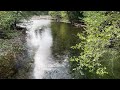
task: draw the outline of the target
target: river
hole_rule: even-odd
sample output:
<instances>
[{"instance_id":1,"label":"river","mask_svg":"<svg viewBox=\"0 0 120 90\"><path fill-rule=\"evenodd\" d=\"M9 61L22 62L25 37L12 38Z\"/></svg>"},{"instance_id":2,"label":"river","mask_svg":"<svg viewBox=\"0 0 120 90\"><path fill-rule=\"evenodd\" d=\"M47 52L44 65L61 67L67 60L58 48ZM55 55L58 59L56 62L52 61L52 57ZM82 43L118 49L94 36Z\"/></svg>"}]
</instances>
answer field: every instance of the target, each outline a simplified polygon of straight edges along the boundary
<instances>
[{"instance_id":1,"label":"river","mask_svg":"<svg viewBox=\"0 0 120 90\"><path fill-rule=\"evenodd\" d=\"M81 31L77 28L72 26L72 25L66 23L54 22L53 22L50 20L38 19L40 20L34 19L32 19L28 22L30 23L23 23L27 29L26 33L27 33L26 37L26 41L28 50L28 53L31 58L33 58L33 64L31 68L33 69L30 71L29 78L38 79L72 79L72 77L70 73L70 68L69 61L68 57L70 54L71 49L70 48L71 46L76 44L77 40L76 34Z\"/></svg>"},{"instance_id":2,"label":"river","mask_svg":"<svg viewBox=\"0 0 120 90\"><path fill-rule=\"evenodd\" d=\"M74 50L69 47L76 45L80 40L77 35L77 33L81 33L83 30L84 29L75 27L68 23L58 22L57 22L50 20L33 18L26 22L26 21L20 24L18 24L22 26L27 28L26 32L25 41L27 49L27 50L24 55L24 57L21 61L21 57L19 61L21 64L19 65L19 63L16 65L21 66L22 67L18 69L18 73L12 78L23 79L66 79L80 79L87 78L92 79L96 79L100 78L105 79L113 79L120 78L120 68L119 66L120 60L110 61L108 61L106 56L106 60L104 60L102 64L106 66L108 70L109 74L102 77L100 77L95 74L90 74L90 75L86 72L87 73L83 76L74 71L70 70L74 67L74 63L70 64L69 59L69 57L73 57L75 55L76 57L77 53L79 56L80 51ZM22 65L23 63L23 67Z\"/></svg>"}]
</instances>

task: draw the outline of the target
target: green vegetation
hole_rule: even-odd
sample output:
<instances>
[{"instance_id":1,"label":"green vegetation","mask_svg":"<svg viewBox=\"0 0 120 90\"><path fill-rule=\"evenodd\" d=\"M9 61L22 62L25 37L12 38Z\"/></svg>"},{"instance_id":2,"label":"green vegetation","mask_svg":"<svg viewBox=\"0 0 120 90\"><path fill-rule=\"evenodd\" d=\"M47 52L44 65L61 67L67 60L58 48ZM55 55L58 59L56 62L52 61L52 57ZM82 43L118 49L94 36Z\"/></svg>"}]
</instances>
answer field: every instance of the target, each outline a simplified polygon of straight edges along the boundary
<instances>
[{"instance_id":1,"label":"green vegetation","mask_svg":"<svg viewBox=\"0 0 120 90\"><path fill-rule=\"evenodd\" d=\"M59 22L60 21L64 21L68 20L68 16L66 11L49 11L49 15L50 15L54 18Z\"/></svg>"},{"instance_id":2,"label":"green vegetation","mask_svg":"<svg viewBox=\"0 0 120 90\"><path fill-rule=\"evenodd\" d=\"M14 30L16 26L16 23L20 22L19 21L19 20L24 19L30 19L28 18L34 15L46 15L49 13L46 11L38 11L40 12L34 11L0 11L0 28L5 29L6 30L11 29L12 26Z\"/></svg>"},{"instance_id":3,"label":"green vegetation","mask_svg":"<svg viewBox=\"0 0 120 90\"><path fill-rule=\"evenodd\" d=\"M11 34L10 38L12 39L0 39L0 78L10 78L17 72L16 63L17 61L18 63L18 55L22 53L23 53L24 49L25 51L25 46L23 42L22 43L21 39L23 36L22 37L22 32L15 31L13 32L9 32L10 36ZM15 36L14 38L12 37Z\"/></svg>"},{"instance_id":4,"label":"green vegetation","mask_svg":"<svg viewBox=\"0 0 120 90\"><path fill-rule=\"evenodd\" d=\"M22 18L22 13L24 12L18 11L0 11L0 28L7 30L11 29L11 26L14 25Z\"/></svg>"},{"instance_id":5,"label":"green vegetation","mask_svg":"<svg viewBox=\"0 0 120 90\"><path fill-rule=\"evenodd\" d=\"M28 15L30 17L32 14L31 15L29 11L29 13L24 11L25 12L17 11L0 11L0 78L10 78L17 72L16 63L17 61L18 63L18 58L17 56L22 53L25 49L24 44L21 40L23 36L22 32L24 31L18 31L14 29L16 29L16 25L19 21L20 20L23 18L27 19Z\"/></svg>"},{"instance_id":6,"label":"green vegetation","mask_svg":"<svg viewBox=\"0 0 120 90\"><path fill-rule=\"evenodd\" d=\"M76 68L73 69L76 70L82 74L86 74L88 78L94 78L103 76L107 74L112 73L114 74L112 70L109 70L110 67L113 67L113 61L117 60L118 62L120 55L119 51L120 45L120 25L119 27L120 16L119 12L115 12L99 11L87 11L83 13L84 17L83 19L86 24L86 27L85 32L77 34L79 38L81 41L77 44L74 46L71 47L74 49L78 49L81 51L79 55L80 56L75 56L71 58L72 63L73 62L77 62L76 64ZM109 69L107 65L111 62L112 63L109 67ZM109 63L105 64L106 60ZM94 77L93 76L93 75L97 75Z\"/></svg>"},{"instance_id":7,"label":"green vegetation","mask_svg":"<svg viewBox=\"0 0 120 90\"><path fill-rule=\"evenodd\" d=\"M7 78L15 73L15 64L16 56L17 54L22 52L25 48L18 42L22 42L20 41L15 41L15 37L16 38L22 35L22 32L18 32L16 26L16 24L20 22L21 19L30 19L28 18L34 15L51 15L58 22L70 22L71 24L75 24L75 23L79 24L84 23L85 27L82 33L78 33L77 35L79 39L75 46L73 46L70 48L80 51L70 58L70 62L72 65L71 69L72 68L75 74L78 74L78 78L81 78L81 75L86 76L85 78L101 78L105 77L106 78L111 75L111 78L114 78L115 74L114 75L115 68L118 68L116 64L119 62L120 56L120 12L118 11L48 11L0 11L0 52L4 52L0 54L0 78ZM59 34L59 39L55 39L57 40L61 40L64 42L66 38L71 38L66 36L67 33L65 29L66 28L70 28L68 27L62 26L60 27L58 23L58 26L52 28L56 28L54 29L57 30L60 28ZM66 43L64 50L69 47L70 43ZM57 45L61 46L59 50L64 47L60 44L63 44L61 43ZM115 75L119 78L120 78L120 75ZM54 36L57 34L53 32ZM65 27L65 28L61 28L63 27ZM10 43L13 42L12 44Z\"/></svg>"},{"instance_id":8,"label":"green vegetation","mask_svg":"<svg viewBox=\"0 0 120 90\"><path fill-rule=\"evenodd\" d=\"M67 22L71 22L72 24L76 22L80 22L82 19L83 15L81 14L84 12L78 11L49 11L49 15L50 15L54 18L55 18L59 21Z\"/></svg>"}]
</instances>

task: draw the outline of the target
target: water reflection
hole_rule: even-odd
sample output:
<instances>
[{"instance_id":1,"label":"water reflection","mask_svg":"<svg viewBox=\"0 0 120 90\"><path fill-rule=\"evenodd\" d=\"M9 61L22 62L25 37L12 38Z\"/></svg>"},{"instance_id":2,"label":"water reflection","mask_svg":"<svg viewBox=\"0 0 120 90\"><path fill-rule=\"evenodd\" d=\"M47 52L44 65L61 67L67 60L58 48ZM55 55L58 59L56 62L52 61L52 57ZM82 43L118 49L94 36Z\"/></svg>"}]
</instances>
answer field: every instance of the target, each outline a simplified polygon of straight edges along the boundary
<instances>
[{"instance_id":1,"label":"water reflection","mask_svg":"<svg viewBox=\"0 0 120 90\"><path fill-rule=\"evenodd\" d=\"M58 60L58 57L60 61L65 60L63 59L65 55L70 55L68 54L73 53L73 51L70 47L76 44L78 41L79 40L77 36L76 38L77 33L80 32L80 29L75 28L69 24L63 23L58 23L52 22L51 25L52 32L53 40L54 41L52 47L52 55L54 56L55 60ZM76 55L76 52L75 53Z\"/></svg>"}]
</instances>

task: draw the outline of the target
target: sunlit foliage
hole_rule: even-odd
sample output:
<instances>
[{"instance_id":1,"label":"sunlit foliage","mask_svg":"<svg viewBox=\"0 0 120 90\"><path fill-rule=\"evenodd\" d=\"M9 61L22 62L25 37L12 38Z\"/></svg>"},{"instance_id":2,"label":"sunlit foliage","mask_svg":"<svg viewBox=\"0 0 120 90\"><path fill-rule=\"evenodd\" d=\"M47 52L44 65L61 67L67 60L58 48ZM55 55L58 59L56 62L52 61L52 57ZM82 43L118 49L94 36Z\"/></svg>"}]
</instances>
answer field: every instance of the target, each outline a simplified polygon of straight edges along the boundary
<instances>
[{"instance_id":1,"label":"sunlit foliage","mask_svg":"<svg viewBox=\"0 0 120 90\"><path fill-rule=\"evenodd\" d=\"M103 62L108 60L109 63L111 60L115 60L119 58L117 57L120 57L119 53L120 43L120 25L119 27L120 16L119 12L115 12L95 11L86 11L82 14L84 14L84 19L83 19L86 24L85 34L78 34L78 36L81 41L77 44L74 46L72 46L73 49L77 49L81 50L80 54L79 56L75 56L71 58L71 61L77 62L76 68L73 70L78 70L80 72L82 71L83 73L88 72L92 74L94 73L95 74L102 76L109 73L107 70L107 68L102 64ZM106 57L107 54L107 59Z\"/></svg>"}]
</instances>

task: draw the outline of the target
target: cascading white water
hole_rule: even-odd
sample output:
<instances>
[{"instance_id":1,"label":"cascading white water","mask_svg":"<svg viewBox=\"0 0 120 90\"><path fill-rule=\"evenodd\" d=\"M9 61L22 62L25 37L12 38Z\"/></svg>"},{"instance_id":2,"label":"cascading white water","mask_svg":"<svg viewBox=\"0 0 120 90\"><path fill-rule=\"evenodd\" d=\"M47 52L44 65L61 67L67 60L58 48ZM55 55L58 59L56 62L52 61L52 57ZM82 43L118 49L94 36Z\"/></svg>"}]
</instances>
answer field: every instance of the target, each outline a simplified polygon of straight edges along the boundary
<instances>
[{"instance_id":1,"label":"cascading white water","mask_svg":"<svg viewBox=\"0 0 120 90\"><path fill-rule=\"evenodd\" d=\"M51 52L49 51L51 51L50 48L52 45L52 36L49 34L51 34L49 28L44 28L43 30L39 30L44 26L46 26L51 23L50 22L49 20L33 20L33 23L31 27L28 32L29 36L29 38L27 38L28 43L29 47L30 47L35 51L34 54L35 52L34 58L35 62L34 60L34 67L35 65L33 73L34 78L39 79L41 79L43 77L44 73L44 67L45 69L47 64L48 65L47 61L48 57L50 57ZM39 32L42 31L41 33Z\"/></svg>"},{"instance_id":2,"label":"cascading white water","mask_svg":"<svg viewBox=\"0 0 120 90\"><path fill-rule=\"evenodd\" d=\"M70 76L68 73L68 69L64 66L68 65L66 63L66 61L62 63L62 64L55 62L54 61L52 57L51 48L53 41L51 33L51 28L49 26L51 22L50 20L31 20L31 25L28 25L27 28L28 29L27 34L27 44L29 48L29 52L32 56L33 55L34 62L34 66L33 70L32 75L34 78L35 79L44 79L42 78L51 79L49 78L54 79L58 79L62 78L66 79L71 77ZM43 29L40 28L44 27L43 28Z\"/></svg>"}]
</instances>

